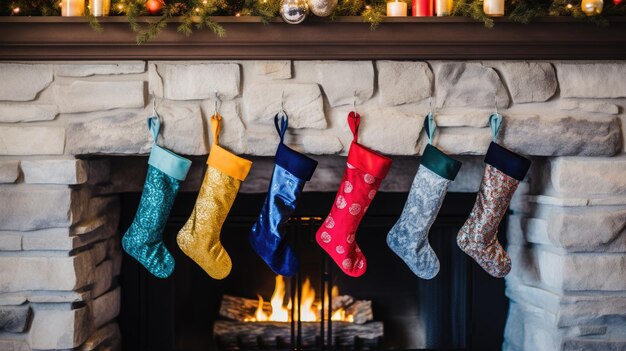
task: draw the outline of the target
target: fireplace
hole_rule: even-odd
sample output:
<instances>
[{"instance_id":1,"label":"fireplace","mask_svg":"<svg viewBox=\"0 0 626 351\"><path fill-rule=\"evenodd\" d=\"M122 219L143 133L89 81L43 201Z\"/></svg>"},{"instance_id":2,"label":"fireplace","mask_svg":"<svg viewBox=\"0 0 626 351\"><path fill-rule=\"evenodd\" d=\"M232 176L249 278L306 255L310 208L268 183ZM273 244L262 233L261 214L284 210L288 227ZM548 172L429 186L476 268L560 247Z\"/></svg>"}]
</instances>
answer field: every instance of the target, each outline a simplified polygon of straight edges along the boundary
<instances>
[{"instance_id":1,"label":"fireplace","mask_svg":"<svg viewBox=\"0 0 626 351\"><path fill-rule=\"evenodd\" d=\"M312 23L296 27L231 21L224 42L198 35L182 42L175 33L165 32L158 43L138 47L124 34L126 23L104 23L110 36L99 36L96 44L84 45L92 36L80 21L0 21L0 28L11 29L1 40L12 46L0 47L0 350L214 350L246 347L294 349L290 322L288 337L257 338L245 345L242 338L227 343L214 337L215 321L235 322L220 315L220 304L226 295L258 301L258 293L267 301L274 291L275 276L250 250L246 236L266 193L277 139L271 119L280 106L281 92L287 91L285 105L292 122L286 143L321 163L294 216L294 230L306 218L325 217L345 167L345 154L352 138L345 120L357 90L357 109L363 117L360 142L392 157L394 165L366 217L358 236L373 264L361 279L349 279L337 270L324 270L341 295L372 303L372 322L382 323L382 338L351 338L350 344L328 338L328 324L318 322L312 344L320 349L331 340L333 349L389 349L454 348L520 350L620 349L626 345L626 158L623 150L626 62L624 62L623 21L616 21L615 27L587 27L582 23L542 21L527 27L500 21L493 31L451 18L449 22L393 21L373 34L358 22ZM214 282L177 250L174 235L189 216L204 170L209 149L208 117L213 112L216 88L219 91L220 113L224 116L223 146L255 161L221 237L236 259L230 278ZM155 99L163 121L162 146L191 158L194 163L171 214L165 236L178 264L172 279L158 281L125 256L120 246L120 234L132 219L146 174L146 155L151 150L145 121ZM505 118L498 142L534 160L529 175L519 184L506 220L499 229L514 268L504 280L490 278L456 247L453 237L469 213L484 169L483 157L491 138L486 116L497 109ZM430 97L438 126L435 145L464 162L429 237L442 263L441 273L431 282L415 278L384 242L384 235L398 218L427 140L422 127ZM303 267L300 284L308 277L319 296L322 290L322 266L327 262L306 234L299 235ZM264 35L263 42L252 45L245 34L257 29ZM28 25L39 27L38 38L24 38ZM17 61L22 59L50 59L48 54L63 61ZM285 281L289 297L298 281ZM592 37L602 41L598 50L591 50ZM327 42L310 33L318 28ZM460 44L458 37L474 38Z\"/></svg>"}]
</instances>

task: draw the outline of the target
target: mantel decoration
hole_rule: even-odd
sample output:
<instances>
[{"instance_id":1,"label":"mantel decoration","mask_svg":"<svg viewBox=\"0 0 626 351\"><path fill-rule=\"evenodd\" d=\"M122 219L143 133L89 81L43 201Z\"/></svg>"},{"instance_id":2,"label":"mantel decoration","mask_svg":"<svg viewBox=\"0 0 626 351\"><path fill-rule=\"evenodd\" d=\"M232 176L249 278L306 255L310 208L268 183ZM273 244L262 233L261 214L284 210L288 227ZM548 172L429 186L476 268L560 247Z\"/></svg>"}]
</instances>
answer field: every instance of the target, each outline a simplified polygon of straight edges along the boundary
<instances>
[{"instance_id":1,"label":"mantel decoration","mask_svg":"<svg viewBox=\"0 0 626 351\"><path fill-rule=\"evenodd\" d=\"M285 22L293 24L301 23L309 15L328 17L332 20L342 16L359 16L374 29L388 16L403 16L404 12L395 3L388 7L387 0L60 0L10 0L7 6L0 7L0 15L25 16L89 16L91 27L100 32L102 28L97 20L97 16L127 16L131 30L137 33L137 43L144 43L156 37L167 25L170 18L181 18L177 30L186 35L190 35L194 29L208 28L221 37L226 35L225 29L211 18L215 16L259 16L266 25L280 15ZM609 22L602 16L626 16L626 4L621 0L555 0L551 1L531 0L397 0L406 4L413 16L465 16L484 23L485 27L494 27L493 17L505 17L515 22L528 23L537 17L554 16L568 16L580 19L585 18L600 25L605 25ZM138 16L155 16L155 20L144 25L138 21Z\"/></svg>"}]
</instances>

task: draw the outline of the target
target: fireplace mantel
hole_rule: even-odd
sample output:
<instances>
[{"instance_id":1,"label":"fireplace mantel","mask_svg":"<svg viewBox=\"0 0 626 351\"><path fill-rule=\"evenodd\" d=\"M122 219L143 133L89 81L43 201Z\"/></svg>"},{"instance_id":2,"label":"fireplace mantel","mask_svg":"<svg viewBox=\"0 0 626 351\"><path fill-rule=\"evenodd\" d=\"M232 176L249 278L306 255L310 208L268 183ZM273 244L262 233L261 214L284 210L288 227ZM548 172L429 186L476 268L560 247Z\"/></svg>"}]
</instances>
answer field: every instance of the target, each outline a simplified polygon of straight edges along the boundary
<instances>
[{"instance_id":1,"label":"fireplace mantel","mask_svg":"<svg viewBox=\"0 0 626 351\"><path fill-rule=\"evenodd\" d=\"M278 20L265 26L258 17L216 17L215 19L227 29L227 37L219 38L208 30L196 31L188 38L176 32L176 23L172 23L156 40L144 45L137 45L125 17L110 17L100 19L105 32L97 33L91 29L86 18L38 17L2 17L0 21L0 60L70 60L175 59L604 59L622 59L626 57L626 18L620 17L610 18L608 27L568 18L543 18L526 25L498 19L494 28L488 29L481 24L463 17L423 18L409 17L388 19L374 32L358 17L344 17L337 20L311 19L300 25L289 25ZM139 18L143 23L155 18Z\"/></svg>"}]
</instances>

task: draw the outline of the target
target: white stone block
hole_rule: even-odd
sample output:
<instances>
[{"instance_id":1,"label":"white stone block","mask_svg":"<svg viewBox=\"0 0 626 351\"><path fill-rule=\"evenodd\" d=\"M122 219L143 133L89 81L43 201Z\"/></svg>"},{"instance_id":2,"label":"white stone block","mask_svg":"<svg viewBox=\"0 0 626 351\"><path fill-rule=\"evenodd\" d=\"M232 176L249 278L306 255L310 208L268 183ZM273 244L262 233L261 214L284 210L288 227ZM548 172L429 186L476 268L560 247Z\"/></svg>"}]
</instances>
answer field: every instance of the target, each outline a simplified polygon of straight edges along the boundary
<instances>
[{"instance_id":1,"label":"white stone block","mask_svg":"<svg viewBox=\"0 0 626 351\"><path fill-rule=\"evenodd\" d=\"M173 63L156 63L157 69L163 83L164 95L165 99L180 100L200 100L214 97L216 89L219 95L222 100L230 100L240 95L240 65L232 63L201 63L195 64Z\"/></svg>"},{"instance_id":2,"label":"white stone block","mask_svg":"<svg viewBox=\"0 0 626 351\"><path fill-rule=\"evenodd\" d=\"M88 308L84 307L73 309L69 306L63 306L62 309L56 309L52 306L39 305L34 309L35 315L32 322L28 336L30 346L34 349L48 350L55 349L71 349L80 345L85 341L91 332L92 328L89 318L89 313Z\"/></svg>"},{"instance_id":3,"label":"white stone block","mask_svg":"<svg viewBox=\"0 0 626 351\"><path fill-rule=\"evenodd\" d=\"M479 63L446 62L434 64L436 93L438 107L463 107L480 108L485 107L494 108L497 99L498 107L505 108L509 106L509 99L508 94L498 75L493 68L484 66Z\"/></svg>"},{"instance_id":4,"label":"white stone block","mask_svg":"<svg viewBox=\"0 0 626 351\"><path fill-rule=\"evenodd\" d=\"M62 127L12 127L0 126L0 155L60 155L64 153L65 139L65 129Z\"/></svg>"},{"instance_id":5,"label":"white stone block","mask_svg":"<svg viewBox=\"0 0 626 351\"><path fill-rule=\"evenodd\" d=\"M427 63L423 62L399 61L377 61L376 65L378 72L378 86L381 96L382 103L385 105L397 105L416 102L432 96L433 74Z\"/></svg>"},{"instance_id":6,"label":"white stone block","mask_svg":"<svg viewBox=\"0 0 626 351\"><path fill-rule=\"evenodd\" d=\"M0 183L14 183L18 179L19 175L19 161L15 160L0 160Z\"/></svg>"},{"instance_id":7,"label":"white stone block","mask_svg":"<svg viewBox=\"0 0 626 351\"><path fill-rule=\"evenodd\" d=\"M374 68L372 61L327 61L316 64L317 76L317 81L322 87L331 107L352 104L355 98L354 94L356 93L357 104L361 104L372 97L374 90Z\"/></svg>"},{"instance_id":8,"label":"white stone block","mask_svg":"<svg viewBox=\"0 0 626 351\"><path fill-rule=\"evenodd\" d=\"M277 133L265 132L248 131L246 136L247 142L247 149L246 153L251 155L262 156L271 156L275 155L279 140Z\"/></svg>"},{"instance_id":9,"label":"white stone block","mask_svg":"<svg viewBox=\"0 0 626 351\"><path fill-rule=\"evenodd\" d=\"M7 339L2 339L4 340L0 340L0 350L13 351L30 351L32 350L27 341L23 340Z\"/></svg>"},{"instance_id":10,"label":"white stone block","mask_svg":"<svg viewBox=\"0 0 626 351\"><path fill-rule=\"evenodd\" d=\"M24 182L31 184L60 184L73 185L86 183L87 177L87 165L85 161L74 159L61 159L33 160L28 159L21 162L21 168L24 175Z\"/></svg>"},{"instance_id":11,"label":"white stone block","mask_svg":"<svg viewBox=\"0 0 626 351\"><path fill-rule=\"evenodd\" d=\"M302 128L325 129L327 125L326 119L324 113L322 95L318 85L316 84L299 84L291 83L279 84L274 83L270 84L254 84L244 92L244 100L246 113L245 118L247 122L273 125L274 116L281 110L281 97L284 91L284 108L289 117L289 127L298 129Z\"/></svg>"},{"instance_id":12,"label":"white stone block","mask_svg":"<svg viewBox=\"0 0 626 351\"><path fill-rule=\"evenodd\" d=\"M93 323L96 328L99 328L109 322L119 314L121 302L121 291L119 286L116 289L112 290L101 296L94 299L91 304L91 310L93 318Z\"/></svg>"},{"instance_id":13,"label":"white stone block","mask_svg":"<svg viewBox=\"0 0 626 351\"><path fill-rule=\"evenodd\" d=\"M274 60L272 61L256 61L254 64L254 70L257 75L265 77L271 79L292 79L292 64L290 60L278 61Z\"/></svg>"},{"instance_id":14,"label":"white stone block","mask_svg":"<svg viewBox=\"0 0 626 351\"><path fill-rule=\"evenodd\" d=\"M550 180L555 192L561 195L596 195L600 194L615 195L626 194L626 157L622 156L616 157L564 157L551 160L550 165Z\"/></svg>"},{"instance_id":15,"label":"white stone block","mask_svg":"<svg viewBox=\"0 0 626 351\"><path fill-rule=\"evenodd\" d=\"M544 102L551 98L555 93L558 85L554 68L550 63L544 62L508 62L504 61L498 65L503 75L514 103Z\"/></svg>"},{"instance_id":16,"label":"white stone block","mask_svg":"<svg viewBox=\"0 0 626 351\"><path fill-rule=\"evenodd\" d=\"M467 127L484 128L488 127L488 120L492 111L487 110L483 110L453 109L446 109L444 112L436 113L434 117L438 127Z\"/></svg>"},{"instance_id":17,"label":"white stone block","mask_svg":"<svg viewBox=\"0 0 626 351\"><path fill-rule=\"evenodd\" d=\"M22 235L14 232L0 231L0 251L22 251Z\"/></svg>"},{"instance_id":18,"label":"white stone block","mask_svg":"<svg viewBox=\"0 0 626 351\"><path fill-rule=\"evenodd\" d=\"M83 247L97 241L109 238L117 233L117 218L108 216L91 220L84 224L80 223L75 225L71 228L52 228L26 232L22 232L22 250L45 250L68 251ZM16 234L20 232L12 232Z\"/></svg>"},{"instance_id":19,"label":"white stone block","mask_svg":"<svg viewBox=\"0 0 626 351\"><path fill-rule=\"evenodd\" d=\"M144 81L74 81L68 85L55 85L55 101L58 106L61 113L72 113L98 111L115 109L120 108L141 108L145 106L144 93Z\"/></svg>"},{"instance_id":20,"label":"white stone block","mask_svg":"<svg viewBox=\"0 0 626 351\"><path fill-rule=\"evenodd\" d=\"M66 187L31 187L8 185L0 186L0 197L4 201L0 201L0 230L18 230L25 231L45 228L70 226L72 223L72 215L71 211L72 199L72 191Z\"/></svg>"},{"instance_id":21,"label":"white stone block","mask_svg":"<svg viewBox=\"0 0 626 351\"><path fill-rule=\"evenodd\" d=\"M560 93L561 97L600 98L613 98L626 97L626 65L622 63L557 63L556 67L560 88Z\"/></svg>"},{"instance_id":22,"label":"white stone block","mask_svg":"<svg viewBox=\"0 0 626 351\"><path fill-rule=\"evenodd\" d=\"M146 63L143 61L114 61L110 62L102 62L98 63L88 62L74 62L67 64L59 64L55 65L55 73L57 76L76 77L85 77L97 75L111 75L136 74L145 72Z\"/></svg>"},{"instance_id":23,"label":"white stone block","mask_svg":"<svg viewBox=\"0 0 626 351\"><path fill-rule=\"evenodd\" d=\"M301 140L303 149L306 153L310 154L321 155L325 155L338 154L344 149L343 145L340 140L336 136L328 135L304 135Z\"/></svg>"},{"instance_id":24,"label":"white stone block","mask_svg":"<svg viewBox=\"0 0 626 351\"><path fill-rule=\"evenodd\" d=\"M219 144L230 151L236 154L240 154L245 153L246 149L245 142L245 138L246 128L241 120L239 104L233 101L225 101L218 104L218 112L222 118L221 121L221 129L219 137ZM215 101L207 101L201 105L205 116L207 116L207 126L210 126L210 116L215 113ZM212 143L212 138L210 142Z\"/></svg>"},{"instance_id":25,"label":"white stone block","mask_svg":"<svg viewBox=\"0 0 626 351\"><path fill-rule=\"evenodd\" d=\"M491 141L491 132L486 128L480 128L455 127L451 128L440 128L435 135L434 144L439 148L448 154L453 155L484 155L486 152Z\"/></svg>"},{"instance_id":26,"label":"white stone block","mask_svg":"<svg viewBox=\"0 0 626 351\"><path fill-rule=\"evenodd\" d=\"M359 110L362 117L359 132L359 143L368 147L386 154L397 155L415 155L417 152L417 144L423 124L419 115L405 112L392 108L366 108L368 109ZM346 116L343 112L339 115ZM345 130L349 130L347 124Z\"/></svg>"},{"instance_id":27,"label":"white stone block","mask_svg":"<svg viewBox=\"0 0 626 351\"><path fill-rule=\"evenodd\" d=\"M604 102L600 102L586 101L580 103L580 108L585 111L595 113L600 113L614 115L619 113L619 106L612 103Z\"/></svg>"},{"instance_id":28,"label":"white stone block","mask_svg":"<svg viewBox=\"0 0 626 351\"><path fill-rule=\"evenodd\" d=\"M111 114L110 116L89 121L70 124L68 130L67 150L71 155L91 154L149 154L153 142L152 137L147 128L146 120L152 110L151 106L138 113ZM203 155L207 154L208 141L202 124L202 116L200 108L197 104L176 103L165 100L158 103L158 112L161 119L161 130L158 144L177 153L187 155Z\"/></svg>"},{"instance_id":29,"label":"white stone block","mask_svg":"<svg viewBox=\"0 0 626 351\"><path fill-rule=\"evenodd\" d=\"M54 120L58 112L57 105L41 104L26 104L4 103L0 103L0 122L12 123L13 122L22 122L45 121Z\"/></svg>"},{"instance_id":30,"label":"white stone block","mask_svg":"<svg viewBox=\"0 0 626 351\"><path fill-rule=\"evenodd\" d=\"M36 99L38 94L50 85L53 80L53 70L51 65L42 64L0 63L0 76L3 80L0 86L0 101L31 101Z\"/></svg>"}]
</instances>

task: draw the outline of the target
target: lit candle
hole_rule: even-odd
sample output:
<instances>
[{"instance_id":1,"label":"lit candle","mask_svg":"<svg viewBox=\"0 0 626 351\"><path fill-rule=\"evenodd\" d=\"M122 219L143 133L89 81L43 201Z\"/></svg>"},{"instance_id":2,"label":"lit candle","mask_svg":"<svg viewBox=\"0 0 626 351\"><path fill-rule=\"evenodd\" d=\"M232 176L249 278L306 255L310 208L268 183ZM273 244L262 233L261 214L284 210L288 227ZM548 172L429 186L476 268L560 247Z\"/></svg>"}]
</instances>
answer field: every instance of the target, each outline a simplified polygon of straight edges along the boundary
<instances>
[{"instance_id":1,"label":"lit candle","mask_svg":"<svg viewBox=\"0 0 626 351\"><path fill-rule=\"evenodd\" d=\"M397 0L394 1L396 2L388 2L387 5L387 16L391 16L395 17L402 16L407 16L407 5L405 2L401 2Z\"/></svg>"},{"instance_id":2,"label":"lit candle","mask_svg":"<svg viewBox=\"0 0 626 351\"><path fill-rule=\"evenodd\" d=\"M412 3L412 15L415 16L433 16L433 0L413 0Z\"/></svg>"},{"instance_id":3,"label":"lit candle","mask_svg":"<svg viewBox=\"0 0 626 351\"><path fill-rule=\"evenodd\" d=\"M504 0L484 0L484 4L483 7L484 13L488 16L496 17L497 16L504 16Z\"/></svg>"},{"instance_id":4,"label":"lit candle","mask_svg":"<svg viewBox=\"0 0 626 351\"><path fill-rule=\"evenodd\" d=\"M107 16L109 15L110 7L111 0L91 0L89 1L90 5L90 13L94 16Z\"/></svg>"},{"instance_id":5,"label":"lit candle","mask_svg":"<svg viewBox=\"0 0 626 351\"><path fill-rule=\"evenodd\" d=\"M85 10L85 0L62 0L61 6L62 8L62 16L84 16Z\"/></svg>"},{"instance_id":6,"label":"lit candle","mask_svg":"<svg viewBox=\"0 0 626 351\"><path fill-rule=\"evenodd\" d=\"M450 16L452 11L453 4L453 0L435 0L435 11L437 16Z\"/></svg>"}]
</instances>

